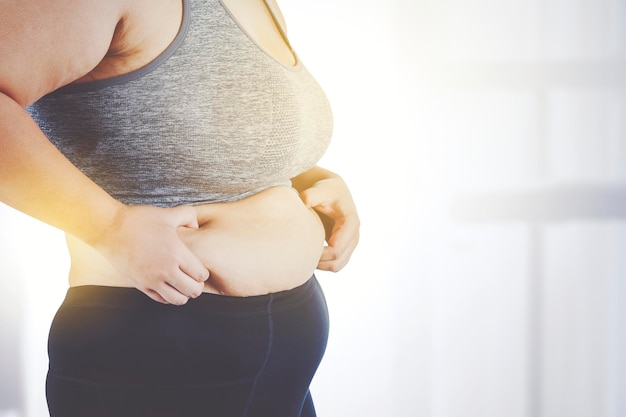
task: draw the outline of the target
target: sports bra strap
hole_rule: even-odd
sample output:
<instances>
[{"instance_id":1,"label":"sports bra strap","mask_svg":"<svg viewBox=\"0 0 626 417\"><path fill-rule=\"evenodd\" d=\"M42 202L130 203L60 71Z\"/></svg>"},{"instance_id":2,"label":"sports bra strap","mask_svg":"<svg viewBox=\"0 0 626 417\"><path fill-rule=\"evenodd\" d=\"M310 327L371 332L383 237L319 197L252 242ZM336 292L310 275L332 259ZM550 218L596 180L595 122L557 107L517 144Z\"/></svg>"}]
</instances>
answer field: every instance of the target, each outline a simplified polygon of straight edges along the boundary
<instances>
[{"instance_id":1,"label":"sports bra strap","mask_svg":"<svg viewBox=\"0 0 626 417\"><path fill-rule=\"evenodd\" d=\"M273 21L285 43L294 56L295 58L295 53L292 47L286 34L285 28L283 26L277 18L273 7L269 4L268 0L263 0L264 3L268 11L271 16Z\"/></svg>"}]
</instances>

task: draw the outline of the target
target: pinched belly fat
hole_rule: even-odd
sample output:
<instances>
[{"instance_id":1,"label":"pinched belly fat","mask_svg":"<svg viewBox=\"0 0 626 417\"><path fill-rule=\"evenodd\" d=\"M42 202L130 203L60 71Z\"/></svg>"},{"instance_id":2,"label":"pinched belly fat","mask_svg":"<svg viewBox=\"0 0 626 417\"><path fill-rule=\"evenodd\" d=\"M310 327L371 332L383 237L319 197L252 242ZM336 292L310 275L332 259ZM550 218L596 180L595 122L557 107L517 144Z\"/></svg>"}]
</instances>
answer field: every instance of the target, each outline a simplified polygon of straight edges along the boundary
<instances>
[{"instance_id":1,"label":"pinched belly fat","mask_svg":"<svg viewBox=\"0 0 626 417\"><path fill-rule=\"evenodd\" d=\"M317 214L303 204L296 191L287 187L275 187L235 202L195 206L200 227L196 229L181 227L179 233L180 237L209 270L212 274L205 286L205 292L218 292L225 295L242 296L258 295L291 289L304 283L313 273L319 261L324 245L324 228ZM70 285L85 285L130 286L129 281L118 275L107 261L94 250L79 241L69 243L72 260Z\"/></svg>"},{"instance_id":2,"label":"pinched belly fat","mask_svg":"<svg viewBox=\"0 0 626 417\"><path fill-rule=\"evenodd\" d=\"M290 289L304 283L313 273L319 261L324 243L324 228L317 214L303 204L295 190L278 186L238 202L201 206L197 207L200 229L180 229L180 236L211 272L210 284L224 294L235 295L253 295Z\"/></svg>"}]
</instances>

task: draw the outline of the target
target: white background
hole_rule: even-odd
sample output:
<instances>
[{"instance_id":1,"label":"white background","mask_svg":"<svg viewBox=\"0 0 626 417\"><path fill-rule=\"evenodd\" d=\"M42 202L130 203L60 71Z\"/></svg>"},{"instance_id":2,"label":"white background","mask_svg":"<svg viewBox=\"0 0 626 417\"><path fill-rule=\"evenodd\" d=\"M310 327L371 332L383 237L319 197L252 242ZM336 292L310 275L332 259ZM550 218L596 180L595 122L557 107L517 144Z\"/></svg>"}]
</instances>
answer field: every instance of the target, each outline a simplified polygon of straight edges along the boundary
<instances>
[{"instance_id":1,"label":"white background","mask_svg":"<svg viewBox=\"0 0 626 417\"><path fill-rule=\"evenodd\" d=\"M320 417L356 416L363 417L626 417L626 218L560 218L545 222L488 219L460 221L453 216L460 195L500 196L561 186L626 184L626 2L622 0L387 0L320 0L313 2L280 0L293 46L330 97L335 116L335 138L322 164L342 174L351 187L362 217L362 241L349 266L339 274L319 273L331 310L331 340L312 389ZM67 261L60 233L0 205L0 288L5 296L0 306L0 416L45 417L44 388L47 328L66 288ZM2 392L19 392L19 397L3 398Z\"/></svg>"}]
</instances>

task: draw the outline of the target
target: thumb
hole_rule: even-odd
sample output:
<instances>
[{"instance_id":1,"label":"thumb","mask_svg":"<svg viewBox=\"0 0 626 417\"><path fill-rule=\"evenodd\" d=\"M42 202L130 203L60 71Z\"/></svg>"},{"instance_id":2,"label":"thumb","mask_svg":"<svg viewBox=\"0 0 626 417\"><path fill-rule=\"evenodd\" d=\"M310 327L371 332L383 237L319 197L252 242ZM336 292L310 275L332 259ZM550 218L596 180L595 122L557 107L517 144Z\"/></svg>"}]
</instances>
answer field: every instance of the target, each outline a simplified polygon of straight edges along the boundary
<instances>
[{"instance_id":1,"label":"thumb","mask_svg":"<svg viewBox=\"0 0 626 417\"><path fill-rule=\"evenodd\" d=\"M300 193L300 197L304 204L309 208L319 208L328 205L328 202L325 197L325 193L314 185L314 186L305 190Z\"/></svg>"},{"instance_id":2,"label":"thumb","mask_svg":"<svg viewBox=\"0 0 626 417\"><path fill-rule=\"evenodd\" d=\"M182 226L190 228L197 228L199 227L196 210L190 206L179 206L168 209L172 212L173 217L172 219L175 223L177 227Z\"/></svg>"}]
</instances>

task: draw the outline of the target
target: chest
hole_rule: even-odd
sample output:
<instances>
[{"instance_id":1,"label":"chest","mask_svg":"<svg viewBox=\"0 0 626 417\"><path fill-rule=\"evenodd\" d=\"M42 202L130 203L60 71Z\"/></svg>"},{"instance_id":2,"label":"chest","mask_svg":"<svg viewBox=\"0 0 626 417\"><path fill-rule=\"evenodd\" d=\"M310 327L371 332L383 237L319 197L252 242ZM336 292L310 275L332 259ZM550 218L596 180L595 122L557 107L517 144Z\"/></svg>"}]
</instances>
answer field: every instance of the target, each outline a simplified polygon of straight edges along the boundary
<instances>
[{"instance_id":1,"label":"chest","mask_svg":"<svg viewBox=\"0 0 626 417\"><path fill-rule=\"evenodd\" d=\"M139 70L107 79L69 86L43 98L31 108L32 114L48 137L74 164L114 197L126 203L163 205L234 200L269 186L280 185L314 165L327 147L332 127L329 105L321 89L299 61L292 67L279 62L248 36L217 0L192 0L185 3L185 19L180 33L163 54Z\"/></svg>"}]
</instances>

